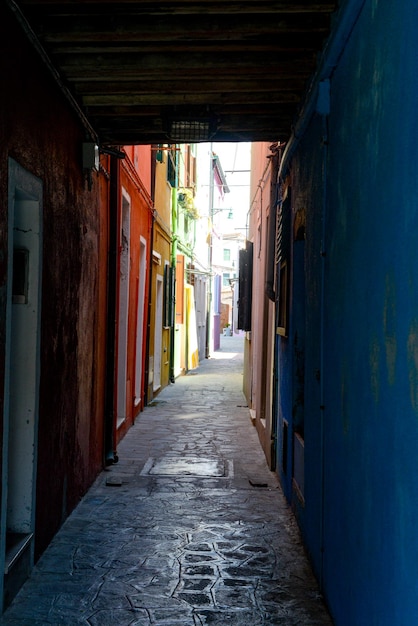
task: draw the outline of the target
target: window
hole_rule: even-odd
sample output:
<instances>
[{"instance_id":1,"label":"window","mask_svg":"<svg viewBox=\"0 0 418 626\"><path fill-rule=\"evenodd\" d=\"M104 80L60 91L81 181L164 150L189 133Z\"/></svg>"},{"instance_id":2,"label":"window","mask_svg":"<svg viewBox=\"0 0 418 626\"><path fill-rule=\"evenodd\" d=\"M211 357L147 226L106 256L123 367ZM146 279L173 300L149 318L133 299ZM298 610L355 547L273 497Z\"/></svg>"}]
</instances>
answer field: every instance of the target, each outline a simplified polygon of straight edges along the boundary
<instances>
[{"instance_id":1,"label":"window","mask_svg":"<svg viewBox=\"0 0 418 626\"><path fill-rule=\"evenodd\" d=\"M195 265L191 263L188 263L187 266L186 276L186 280L188 284L193 285L195 284L195 274L194 269L195 271Z\"/></svg>"},{"instance_id":2,"label":"window","mask_svg":"<svg viewBox=\"0 0 418 626\"><path fill-rule=\"evenodd\" d=\"M28 304L28 284L29 262L29 250L22 248L15 248L13 251L13 279L12 300L13 304Z\"/></svg>"},{"instance_id":3,"label":"window","mask_svg":"<svg viewBox=\"0 0 418 626\"><path fill-rule=\"evenodd\" d=\"M221 277L220 275L216 275L215 277L214 275L214 281L213 300L214 314L219 315L220 315L221 311Z\"/></svg>"},{"instance_id":4,"label":"window","mask_svg":"<svg viewBox=\"0 0 418 626\"><path fill-rule=\"evenodd\" d=\"M167 179L172 187L177 187L176 162L177 155L175 146L173 144L167 152Z\"/></svg>"},{"instance_id":5,"label":"window","mask_svg":"<svg viewBox=\"0 0 418 626\"><path fill-rule=\"evenodd\" d=\"M163 163L164 158L163 157L163 153L162 144L157 144L156 157L156 161L162 163Z\"/></svg>"},{"instance_id":6,"label":"window","mask_svg":"<svg viewBox=\"0 0 418 626\"><path fill-rule=\"evenodd\" d=\"M280 264L279 279L279 285L277 317L277 333L286 337L287 333L287 313L288 273L288 266L286 260Z\"/></svg>"},{"instance_id":7,"label":"window","mask_svg":"<svg viewBox=\"0 0 418 626\"><path fill-rule=\"evenodd\" d=\"M289 265L288 261L290 252L290 229L291 207L291 192L289 187L282 203L278 205L276 216L276 245L275 264L276 268L275 285L275 291L277 299L276 304L277 319L276 330L277 334L286 337L288 332L288 309L289 275Z\"/></svg>"},{"instance_id":8,"label":"window","mask_svg":"<svg viewBox=\"0 0 418 626\"><path fill-rule=\"evenodd\" d=\"M173 272L171 267L166 262L164 269L164 286L163 315L163 327L171 327L173 324L173 297L174 291L173 276Z\"/></svg>"},{"instance_id":9,"label":"window","mask_svg":"<svg viewBox=\"0 0 418 626\"><path fill-rule=\"evenodd\" d=\"M224 248L223 251L223 260L227 262L229 262L231 259L231 250L229 249Z\"/></svg>"},{"instance_id":10,"label":"window","mask_svg":"<svg viewBox=\"0 0 418 626\"><path fill-rule=\"evenodd\" d=\"M230 277L230 273L223 273L223 286L225 287L229 287L230 285L229 281Z\"/></svg>"},{"instance_id":11,"label":"window","mask_svg":"<svg viewBox=\"0 0 418 626\"><path fill-rule=\"evenodd\" d=\"M175 304L175 320L177 324L184 324L184 255L177 255L176 262Z\"/></svg>"},{"instance_id":12,"label":"window","mask_svg":"<svg viewBox=\"0 0 418 626\"><path fill-rule=\"evenodd\" d=\"M187 144L185 147L185 178L187 187L196 187L196 158L194 154L194 144Z\"/></svg>"}]
</instances>

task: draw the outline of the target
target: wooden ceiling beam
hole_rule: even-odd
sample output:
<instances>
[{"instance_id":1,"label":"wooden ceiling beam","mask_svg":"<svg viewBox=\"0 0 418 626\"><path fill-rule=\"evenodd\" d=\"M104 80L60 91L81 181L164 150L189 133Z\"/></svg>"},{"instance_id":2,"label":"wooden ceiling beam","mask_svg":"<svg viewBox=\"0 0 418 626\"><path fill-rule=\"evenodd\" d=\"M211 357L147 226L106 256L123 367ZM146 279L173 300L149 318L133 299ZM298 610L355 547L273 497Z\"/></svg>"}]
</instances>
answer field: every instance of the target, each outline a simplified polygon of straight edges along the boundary
<instances>
[{"instance_id":1,"label":"wooden ceiling beam","mask_svg":"<svg viewBox=\"0 0 418 626\"><path fill-rule=\"evenodd\" d=\"M316 66L317 59L330 28L331 14L335 9L338 0L13 0L13 7L22 10L21 23L28 23L35 48L43 49L60 82L73 94L101 141L118 145L134 143L160 143L168 140L166 127L169 117L183 115L185 120L213 119L218 127L212 139L218 141L250 141L287 139L300 101Z\"/></svg>"},{"instance_id":2,"label":"wooden ceiling beam","mask_svg":"<svg viewBox=\"0 0 418 626\"><path fill-rule=\"evenodd\" d=\"M265 38L272 37L283 38L286 42L293 37L304 37L325 36L329 28L328 15L311 13L302 15L290 14L285 16L276 14L260 15L241 15L227 18L212 14L202 21L201 17L189 19L185 30L184 16L177 15L169 17L157 18L153 16L87 16L82 19L63 17L44 18L39 24L40 36L45 43L57 44L96 43L106 42L128 45L132 43L152 43L200 41L211 41L222 42L261 41ZM36 15L31 22L36 23Z\"/></svg>"},{"instance_id":3,"label":"wooden ceiling beam","mask_svg":"<svg viewBox=\"0 0 418 626\"><path fill-rule=\"evenodd\" d=\"M157 80L151 79L140 81L86 81L74 82L75 93L85 96L129 96L135 94L160 94L171 95L191 93L198 91L215 94L227 91L238 93L263 93L267 96L274 89L284 93L291 92L300 93L305 84L305 79L298 77L275 77L274 84L263 76L255 76L242 78L238 76L229 77L227 86L216 78L208 79L197 75L189 76L186 86L183 80L167 79Z\"/></svg>"},{"instance_id":4,"label":"wooden ceiling beam","mask_svg":"<svg viewBox=\"0 0 418 626\"><path fill-rule=\"evenodd\" d=\"M335 10L336 1L330 0L325 0L313 2L306 0L296 0L292 2L288 0L227 0L181 0L149 1L133 0L85 0L81 2L72 0L20 0L19 5L34 12L44 14L67 16L94 14L104 14L121 15L125 14L148 15L206 15L211 12L223 15L239 15L245 13L257 14L280 13L294 13L298 14L311 13L330 13Z\"/></svg>"},{"instance_id":5,"label":"wooden ceiling beam","mask_svg":"<svg viewBox=\"0 0 418 626\"><path fill-rule=\"evenodd\" d=\"M315 43L306 38L305 42L293 40L292 45L288 46L271 42L250 45L246 42L238 43L223 43L208 44L193 42L181 44L166 45L158 44L150 45L144 44L119 47L109 44L101 44L82 47L75 45L71 47L54 47L51 51L53 56L58 55L62 58L65 56L78 55L86 56L91 55L117 55L120 59L122 55L181 54L204 54L208 55L217 54L223 54L227 55L236 54L248 56L250 50L252 54L262 54L274 56L287 56L296 55L300 58L303 53L313 58L318 47Z\"/></svg>"},{"instance_id":6,"label":"wooden ceiling beam","mask_svg":"<svg viewBox=\"0 0 418 626\"><path fill-rule=\"evenodd\" d=\"M144 124L140 126L134 125L123 130L119 129L116 133L114 128L103 128L101 135L103 144L117 145L120 146L134 144L176 143L167 135L163 129L159 128L152 129L151 124ZM287 125L287 120L282 120L280 124L277 120L274 123L274 130L268 128L264 121L256 127L238 129L232 126L219 129L208 139L212 141L286 141L288 136Z\"/></svg>"},{"instance_id":7,"label":"wooden ceiling beam","mask_svg":"<svg viewBox=\"0 0 418 626\"><path fill-rule=\"evenodd\" d=\"M216 76L220 81L223 77L240 75L244 77L250 74L264 74L274 80L275 75L280 76L301 76L311 72L314 65L314 54L306 56L290 52L279 55L270 55L262 53L253 53L245 54L233 53L220 55L195 53L190 55L186 53L179 52L170 54L155 53L143 54L107 54L99 55L95 54L87 55L80 54L56 56L62 74L72 81L94 77L109 80L120 80L128 78L138 80L166 75L187 80L189 72L208 77Z\"/></svg>"},{"instance_id":8,"label":"wooden ceiling beam","mask_svg":"<svg viewBox=\"0 0 418 626\"><path fill-rule=\"evenodd\" d=\"M235 125L240 129L244 129L248 127L258 127L268 119L279 120L284 117L288 118L289 114L294 110L294 106L286 104L278 105L273 104L268 107L261 108L254 105L250 105L242 108L238 106L223 107L206 114L206 120L209 116L218 128L231 127ZM112 126L111 123L112 117L119 118L118 130L124 130L129 127L137 127L149 123L151 128L164 126L169 120L186 119L191 121L200 119L197 115L193 116L179 115L178 109L172 108L166 108L155 110L151 107L147 110L147 115L142 115L142 112L147 109L138 109L139 115L125 115L121 117L117 115L107 115L103 117L103 129L111 130ZM242 113L251 114L251 120L246 119ZM94 120L96 117L94 111L91 116Z\"/></svg>"},{"instance_id":9,"label":"wooden ceiling beam","mask_svg":"<svg viewBox=\"0 0 418 626\"><path fill-rule=\"evenodd\" d=\"M214 94L209 92L167 94L159 93L134 93L123 96L119 95L83 96L83 105L89 108L90 112L97 114L110 108L119 114L133 114L133 109L139 110L144 106L154 105L159 106L196 105L203 105L248 104L257 104L262 105L267 99L268 103L286 103L297 104L300 99L299 94L289 91L270 91L266 97L266 92L235 92L228 90L227 92Z\"/></svg>"}]
</instances>

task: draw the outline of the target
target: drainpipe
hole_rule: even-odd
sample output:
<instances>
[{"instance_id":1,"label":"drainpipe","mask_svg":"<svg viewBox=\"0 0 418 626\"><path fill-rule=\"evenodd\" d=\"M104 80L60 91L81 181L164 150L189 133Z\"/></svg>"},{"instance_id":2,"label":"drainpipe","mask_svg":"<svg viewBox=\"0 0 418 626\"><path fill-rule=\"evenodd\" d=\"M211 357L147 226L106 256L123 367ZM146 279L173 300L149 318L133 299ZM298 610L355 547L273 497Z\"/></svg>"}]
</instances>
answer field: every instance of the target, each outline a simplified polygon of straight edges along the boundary
<instances>
[{"instance_id":1,"label":"drainpipe","mask_svg":"<svg viewBox=\"0 0 418 626\"><path fill-rule=\"evenodd\" d=\"M205 357L210 358L211 315L212 303L212 287L213 283L212 268L212 248L213 228L212 224L213 216L214 194L214 170L213 147L212 141L210 144L210 152L209 191L209 208L210 230L209 239L208 260L209 272L207 305L206 320L206 342Z\"/></svg>"},{"instance_id":2,"label":"drainpipe","mask_svg":"<svg viewBox=\"0 0 418 626\"><path fill-rule=\"evenodd\" d=\"M152 255L153 249L154 227L155 218L153 213L150 229L150 236L149 257L148 261L149 269L148 298L147 326L146 341L146 349L145 364L144 379L143 402L144 407L148 405L149 368L149 363L151 324L152 298L153 267L153 259Z\"/></svg>"},{"instance_id":3,"label":"drainpipe","mask_svg":"<svg viewBox=\"0 0 418 626\"><path fill-rule=\"evenodd\" d=\"M153 269L152 254L153 246L155 214L152 211L152 216L150 229L149 252L148 265L149 269L148 274L148 300L147 325L145 355L144 387L143 392L143 407L148 405L149 368L150 338L152 299L152 291ZM156 167L156 159L154 156L154 146L152 146L151 153L151 198L154 207L155 199L155 189Z\"/></svg>"},{"instance_id":4,"label":"drainpipe","mask_svg":"<svg viewBox=\"0 0 418 626\"><path fill-rule=\"evenodd\" d=\"M172 235L171 262L172 280L173 291L171 301L171 305L172 315L170 333L170 358L169 362L170 374L170 382L175 383L175 377L174 367L175 361L175 325L175 279L177 252L177 244L178 240L177 227L177 213L178 209L177 202L177 188L172 188L172 217L171 221Z\"/></svg>"},{"instance_id":5,"label":"drainpipe","mask_svg":"<svg viewBox=\"0 0 418 626\"><path fill-rule=\"evenodd\" d=\"M104 462L106 466L118 461L115 453L115 445L114 426L115 422L114 407L115 395L114 391L115 383L115 358L116 324L117 278L117 254L119 237L118 236L118 210L119 188L119 162L115 156L110 156L109 216L108 220L109 238L107 284L107 327L106 350L106 377L105 400L104 447Z\"/></svg>"},{"instance_id":6,"label":"drainpipe","mask_svg":"<svg viewBox=\"0 0 418 626\"><path fill-rule=\"evenodd\" d=\"M320 251L321 257L320 314L320 424L320 471L321 499L320 522L320 560L319 583L320 591L323 591L323 566L325 546L324 520L325 514L325 405L324 383L325 375L324 338L325 334L324 325L325 301L325 281L326 237L327 198L328 176L328 158L329 148L328 123L330 111L330 86L329 81L325 81L320 86L320 96L318 100L317 112L322 116L322 144L323 148L322 167L323 192L322 205L322 226Z\"/></svg>"}]
</instances>

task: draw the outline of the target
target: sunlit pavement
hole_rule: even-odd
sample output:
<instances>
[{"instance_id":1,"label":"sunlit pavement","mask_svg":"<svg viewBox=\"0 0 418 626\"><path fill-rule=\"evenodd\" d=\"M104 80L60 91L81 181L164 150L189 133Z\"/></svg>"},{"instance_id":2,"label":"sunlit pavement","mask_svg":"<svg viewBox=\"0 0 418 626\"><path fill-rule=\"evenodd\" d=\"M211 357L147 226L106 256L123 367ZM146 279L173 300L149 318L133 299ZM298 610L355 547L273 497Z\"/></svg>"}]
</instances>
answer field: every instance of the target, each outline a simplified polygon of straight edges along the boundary
<instances>
[{"instance_id":1,"label":"sunlit pavement","mask_svg":"<svg viewBox=\"0 0 418 626\"><path fill-rule=\"evenodd\" d=\"M297 527L281 493L276 475L268 469L242 391L243 338L221 336L221 349L203 362L200 367L169 386L145 409L118 448L119 463L104 471L64 525L38 563L31 576L1 620L0 624L120 626L184 626L331 625L300 542Z\"/></svg>"}]
</instances>

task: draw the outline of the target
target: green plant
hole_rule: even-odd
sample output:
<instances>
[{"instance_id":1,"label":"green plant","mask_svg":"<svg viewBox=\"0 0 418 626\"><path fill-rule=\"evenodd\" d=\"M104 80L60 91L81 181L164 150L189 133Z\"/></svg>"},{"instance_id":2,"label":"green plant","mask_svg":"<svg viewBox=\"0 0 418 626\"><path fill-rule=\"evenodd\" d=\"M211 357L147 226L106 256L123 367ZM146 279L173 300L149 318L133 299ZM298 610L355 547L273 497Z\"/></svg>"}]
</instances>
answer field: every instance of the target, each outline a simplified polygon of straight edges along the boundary
<instances>
[{"instance_id":1,"label":"green plant","mask_svg":"<svg viewBox=\"0 0 418 626\"><path fill-rule=\"evenodd\" d=\"M189 189L179 189L178 196L178 204L184 212L189 218L195 219L199 219L199 214L197 209L194 203L194 198L193 191Z\"/></svg>"}]
</instances>

